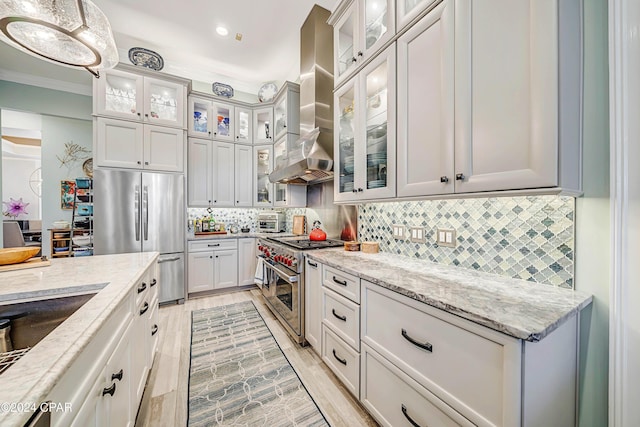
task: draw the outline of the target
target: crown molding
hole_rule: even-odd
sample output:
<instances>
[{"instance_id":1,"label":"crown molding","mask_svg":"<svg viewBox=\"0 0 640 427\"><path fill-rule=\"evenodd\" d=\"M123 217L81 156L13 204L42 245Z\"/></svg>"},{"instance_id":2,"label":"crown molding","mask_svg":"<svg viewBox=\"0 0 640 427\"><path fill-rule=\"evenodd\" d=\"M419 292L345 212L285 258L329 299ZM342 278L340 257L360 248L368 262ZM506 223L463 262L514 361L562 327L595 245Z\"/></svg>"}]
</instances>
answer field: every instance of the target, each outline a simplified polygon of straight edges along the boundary
<instances>
[{"instance_id":1,"label":"crown molding","mask_svg":"<svg viewBox=\"0 0 640 427\"><path fill-rule=\"evenodd\" d=\"M11 82L34 86L77 94L79 95L92 96L92 87L88 85L62 81L54 79L12 71L0 68L0 80L10 81Z\"/></svg>"}]
</instances>

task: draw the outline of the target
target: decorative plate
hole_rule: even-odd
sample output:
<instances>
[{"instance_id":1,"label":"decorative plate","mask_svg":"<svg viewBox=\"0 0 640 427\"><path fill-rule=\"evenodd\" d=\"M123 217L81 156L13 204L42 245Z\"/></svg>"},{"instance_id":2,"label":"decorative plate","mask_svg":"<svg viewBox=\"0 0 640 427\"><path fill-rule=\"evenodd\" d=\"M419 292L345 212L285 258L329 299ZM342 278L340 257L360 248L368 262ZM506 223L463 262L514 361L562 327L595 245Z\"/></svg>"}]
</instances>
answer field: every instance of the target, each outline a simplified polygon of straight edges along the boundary
<instances>
[{"instance_id":1,"label":"decorative plate","mask_svg":"<svg viewBox=\"0 0 640 427\"><path fill-rule=\"evenodd\" d=\"M214 82L212 86L212 90L214 94L220 96L228 98L232 98L234 95L234 89L229 85L218 82Z\"/></svg>"},{"instance_id":2,"label":"decorative plate","mask_svg":"<svg viewBox=\"0 0 640 427\"><path fill-rule=\"evenodd\" d=\"M88 159L84 161L83 166L82 164L83 171L87 177L92 178L93 174L93 160L92 158L88 158Z\"/></svg>"},{"instance_id":3,"label":"decorative plate","mask_svg":"<svg viewBox=\"0 0 640 427\"><path fill-rule=\"evenodd\" d=\"M262 85L258 92L258 98L260 102L270 102L274 98L277 93L277 88L276 84L271 82L272 83L266 83Z\"/></svg>"},{"instance_id":4,"label":"decorative plate","mask_svg":"<svg viewBox=\"0 0 640 427\"><path fill-rule=\"evenodd\" d=\"M129 59L134 65L143 67L151 69L156 71L160 71L164 66L164 61L162 57L157 53L153 51L143 48L139 47L132 47L128 53Z\"/></svg>"}]
</instances>

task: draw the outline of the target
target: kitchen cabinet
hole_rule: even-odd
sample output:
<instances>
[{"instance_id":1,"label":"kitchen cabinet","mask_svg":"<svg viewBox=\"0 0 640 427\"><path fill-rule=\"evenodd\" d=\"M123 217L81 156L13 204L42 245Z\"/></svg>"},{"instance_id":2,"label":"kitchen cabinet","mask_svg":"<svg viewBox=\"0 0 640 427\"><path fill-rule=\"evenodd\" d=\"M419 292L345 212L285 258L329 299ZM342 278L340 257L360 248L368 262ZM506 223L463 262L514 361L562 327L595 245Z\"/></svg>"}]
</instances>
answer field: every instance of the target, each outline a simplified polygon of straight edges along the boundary
<instances>
[{"instance_id":1,"label":"kitchen cabinet","mask_svg":"<svg viewBox=\"0 0 640 427\"><path fill-rule=\"evenodd\" d=\"M105 425L116 426L133 426L135 421L137 410L133 411L133 402L140 402L142 392L139 397L131 387L136 385L131 383L132 379L129 373L137 374L136 370L132 368L132 358L137 353L146 353L142 351L135 352L132 347L132 335L128 330L124 334L110 359L107 362L105 370L107 386L103 388L102 395L107 423ZM142 390L146 381L146 370L142 374Z\"/></svg>"},{"instance_id":2,"label":"kitchen cabinet","mask_svg":"<svg viewBox=\"0 0 640 427\"><path fill-rule=\"evenodd\" d=\"M200 138L215 139L226 141L234 141L235 114L233 105L215 100L194 96L188 96L188 135Z\"/></svg>"},{"instance_id":3,"label":"kitchen cabinet","mask_svg":"<svg viewBox=\"0 0 640 427\"><path fill-rule=\"evenodd\" d=\"M274 140L278 140L288 133L300 134L300 92L299 85L286 81L275 98L274 105L274 118L275 122L274 129Z\"/></svg>"},{"instance_id":4,"label":"kitchen cabinet","mask_svg":"<svg viewBox=\"0 0 640 427\"><path fill-rule=\"evenodd\" d=\"M279 183L274 183L274 207L306 207L306 186L302 185L294 185ZM289 150L300 136L296 134L287 133L284 137L280 139L273 146L275 169L282 165L286 164L287 156Z\"/></svg>"},{"instance_id":5,"label":"kitchen cabinet","mask_svg":"<svg viewBox=\"0 0 640 427\"><path fill-rule=\"evenodd\" d=\"M273 145L253 146L254 183L253 184L253 206L258 207L268 207L273 206L273 191L274 186L269 180L269 174L273 169Z\"/></svg>"},{"instance_id":6,"label":"kitchen cabinet","mask_svg":"<svg viewBox=\"0 0 640 427\"><path fill-rule=\"evenodd\" d=\"M96 156L96 165L102 167L109 167L177 172L184 172L184 133L183 129L177 129L107 118L99 117L96 120L96 136L95 140Z\"/></svg>"},{"instance_id":7,"label":"kitchen cabinet","mask_svg":"<svg viewBox=\"0 0 640 427\"><path fill-rule=\"evenodd\" d=\"M234 144L215 141L213 143L213 157L212 161L213 171L213 192L212 196L213 202L213 206L230 207L235 206L235 188L234 184L235 168L235 148Z\"/></svg>"},{"instance_id":8,"label":"kitchen cabinet","mask_svg":"<svg viewBox=\"0 0 640 427\"><path fill-rule=\"evenodd\" d=\"M235 145L235 159L234 166L235 176L234 183L235 205L237 207L251 207L253 203L253 181L246 175L253 176L253 159L254 155L252 146L240 145Z\"/></svg>"},{"instance_id":9,"label":"kitchen cabinet","mask_svg":"<svg viewBox=\"0 0 640 427\"><path fill-rule=\"evenodd\" d=\"M104 70L100 79L96 79L94 83L94 113L99 116L104 116L183 129L184 125L184 101L186 94L186 87L184 83L174 82L119 70Z\"/></svg>"},{"instance_id":10,"label":"kitchen cabinet","mask_svg":"<svg viewBox=\"0 0 640 427\"><path fill-rule=\"evenodd\" d=\"M199 206L211 206L213 199L213 171L212 167L213 145L212 141L193 138L188 138L188 158L187 162L188 178L188 190L187 192L188 206L192 207Z\"/></svg>"},{"instance_id":11,"label":"kitchen cabinet","mask_svg":"<svg viewBox=\"0 0 640 427\"><path fill-rule=\"evenodd\" d=\"M421 14L434 4L437 3L437 0L396 0L396 26L397 32L399 32Z\"/></svg>"},{"instance_id":12,"label":"kitchen cabinet","mask_svg":"<svg viewBox=\"0 0 640 427\"><path fill-rule=\"evenodd\" d=\"M268 107L253 109L253 128L254 144L268 144L273 143L273 107Z\"/></svg>"},{"instance_id":13,"label":"kitchen cabinet","mask_svg":"<svg viewBox=\"0 0 640 427\"><path fill-rule=\"evenodd\" d=\"M334 154L337 182L334 188L334 199L338 202L391 198L396 196L396 137L395 56L395 45L391 45L366 66L351 80L336 91L334 95L334 137Z\"/></svg>"},{"instance_id":14,"label":"kitchen cabinet","mask_svg":"<svg viewBox=\"0 0 640 427\"><path fill-rule=\"evenodd\" d=\"M337 6L335 11L329 18L329 24L334 26L334 69L335 87L340 86L360 65L365 63L377 53L395 34L395 0L345 0Z\"/></svg>"},{"instance_id":15,"label":"kitchen cabinet","mask_svg":"<svg viewBox=\"0 0 640 427\"><path fill-rule=\"evenodd\" d=\"M158 305L158 300L157 273L153 271L146 275L136 289L136 308L134 312L134 324L132 330L134 342L145 344L142 348L132 354L132 370L131 381L132 387L131 391L133 400L140 401L144 390L148 371L150 370L153 357L150 357L153 343L149 338L150 322L151 322L150 315ZM133 416L135 420L135 414Z\"/></svg>"},{"instance_id":16,"label":"kitchen cabinet","mask_svg":"<svg viewBox=\"0 0 640 427\"><path fill-rule=\"evenodd\" d=\"M222 251L214 251L214 281L213 285L214 289L217 289L233 287L238 285L238 272L237 268L238 264L238 250L230 250Z\"/></svg>"},{"instance_id":17,"label":"kitchen cabinet","mask_svg":"<svg viewBox=\"0 0 640 427\"><path fill-rule=\"evenodd\" d=\"M235 107L235 122L236 126L235 137L235 141L239 143L247 143L249 144L253 143L253 136L252 132L253 126L253 113L251 109L246 107Z\"/></svg>"},{"instance_id":18,"label":"kitchen cabinet","mask_svg":"<svg viewBox=\"0 0 640 427\"><path fill-rule=\"evenodd\" d=\"M244 286L253 285L255 274L257 261L256 256L256 242L254 238L238 238L238 286Z\"/></svg>"},{"instance_id":19,"label":"kitchen cabinet","mask_svg":"<svg viewBox=\"0 0 640 427\"><path fill-rule=\"evenodd\" d=\"M190 293L206 291L237 286L238 282L238 239L213 239L209 240L204 240L190 241L188 247L188 292Z\"/></svg>"},{"instance_id":20,"label":"kitchen cabinet","mask_svg":"<svg viewBox=\"0 0 640 427\"><path fill-rule=\"evenodd\" d=\"M188 256L188 292L191 293L212 290L214 281L214 272L213 251L203 251L205 252L189 253Z\"/></svg>"},{"instance_id":21,"label":"kitchen cabinet","mask_svg":"<svg viewBox=\"0 0 640 427\"><path fill-rule=\"evenodd\" d=\"M317 354L321 356L321 351L322 302L322 264L306 258L305 265L305 338Z\"/></svg>"}]
</instances>

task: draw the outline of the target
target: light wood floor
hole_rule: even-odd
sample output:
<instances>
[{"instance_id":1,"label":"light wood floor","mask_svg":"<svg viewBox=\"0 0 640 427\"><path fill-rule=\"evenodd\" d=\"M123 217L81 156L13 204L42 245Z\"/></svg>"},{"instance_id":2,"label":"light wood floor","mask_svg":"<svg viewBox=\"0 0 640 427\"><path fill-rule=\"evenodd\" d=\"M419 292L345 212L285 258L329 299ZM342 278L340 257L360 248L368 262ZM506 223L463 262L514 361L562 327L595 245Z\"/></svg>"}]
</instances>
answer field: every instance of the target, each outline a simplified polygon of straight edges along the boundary
<instances>
[{"instance_id":1,"label":"light wood floor","mask_svg":"<svg viewBox=\"0 0 640 427\"><path fill-rule=\"evenodd\" d=\"M190 349L191 311L250 300L254 303L288 359L331 426L376 426L375 422L341 384L329 369L309 346L303 348L291 340L278 321L264 304L262 297L258 290L252 290L187 300L186 304L161 307L159 313L159 343L154 363L147 384L135 426L166 427L186 426L187 417L188 386Z\"/></svg>"}]
</instances>

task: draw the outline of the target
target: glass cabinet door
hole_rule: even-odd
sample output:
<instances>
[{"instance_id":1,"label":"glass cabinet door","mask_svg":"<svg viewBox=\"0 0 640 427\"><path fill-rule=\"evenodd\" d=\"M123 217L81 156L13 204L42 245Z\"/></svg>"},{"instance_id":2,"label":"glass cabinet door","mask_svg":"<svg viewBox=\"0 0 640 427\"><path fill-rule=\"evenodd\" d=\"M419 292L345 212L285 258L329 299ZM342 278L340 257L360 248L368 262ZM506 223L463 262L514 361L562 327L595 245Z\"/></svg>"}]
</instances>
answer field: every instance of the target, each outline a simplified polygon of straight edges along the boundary
<instances>
[{"instance_id":1,"label":"glass cabinet door","mask_svg":"<svg viewBox=\"0 0 640 427\"><path fill-rule=\"evenodd\" d=\"M398 24L397 27L398 32L408 24L423 11L437 1L435 0L397 0L396 6L397 10L397 20Z\"/></svg>"},{"instance_id":2,"label":"glass cabinet door","mask_svg":"<svg viewBox=\"0 0 640 427\"><path fill-rule=\"evenodd\" d=\"M273 147L270 145L254 147L254 163L255 167L254 178L254 206L272 206L273 202L273 185L269 180L268 176L273 169Z\"/></svg>"},{"instance_id":3,"label":"glass cabinet door","mask_svg":"<svg viewBox=\"0 0 640 427\"><path fill-rule=\"evenodd\" d=\"M212 123L211 119L212 115L212 103L210 100L194 97L189 97L188 122L188 135L196 137L210 139L212 136Z\"/></svg>"},{"instance_id":4,"label":"glass cabinet door","mask_svg":"<svg viewBox=\"0 0 640 427\"><path fill-rule=\"evenodd\" d=\"M145 88L144 92L145 100L145 120L151 123L158 124L181 127L183 126L183 86L150 78L144 78Z\"/></svg>"},{"instance_id":5,"label":"glass cabinet door","mask_svg":"<svg viewBox=\"0 0 640 427\"><path fill-rule=\"evenodd\" d=\"M335 67L334 71L336 83L341 81L349 74L348 71L352 70L357 60L357 41L355 3L353 3L334 27L334 51L335 57L334 59Z\"/></svg>"},{"instance_id":6,"label":"glass cabinet door","mask_svg":"<svg viewBox=\"0 0 640 427\"><path fill-rule=\"evenodd\" d=\"M276 102L274 109L274 116L275 122L274 137L277 139L284 135L287 131L287 105L286 90L281 99Z\"/></svg>"},{"instance_id":7,"label":"glass cabinet door","mask_svg":"<svg viewBox=\"0 0 640 427\"><path fill-rule=\"evenodd\" d=\"M270 106L266 108L253 110L253 121L254 143L261 144L273 142L273 110Z\"/></svg>"},{"instance_id":8,"label":"glass cabinet door","mask_svg":"<svg viewBox=\"0 0 640 427\"><path fill-rule=\"evenodd\" d=\"M105 70L98 82L98 95L97 114L119 117L134 120L142 119L143 109L142 95L143 93L143 77L116 70Z\"/></svg>"},{"instance_id":9,"label":"glass cabinet door","mask_svg":"<svg viewBox=\"0 0 640 427\"><path fill-rule=\"evenodd\" d=\"M355 106L355 82L351 81L337 92L335 96L335 109L336 120L335 127L337 147L335 151L337 155L337 164L335 167L336 181L336 199L343 200L353 199L352 193L357 192L354 186L355 168L355 146L356 124L357 124Z\"/></svg>"},{"instance_id":10,"label":"glass cabinet door","mask_svg":"<svg viewBox=\"0 0 640 427\"><path fill-rule=\"evenodd\" d=\"M273 168L277 169L286 165L287 157L287 137L282 138L275 143L273 147L273 155L274 161ZM287 185L279 183L274 183L274 202L281 205L286 203L287 195Z\"/></svg>"},{"instance_id":11,"label":"glass cabinet door","mask_svg":"<svg viewBox=\"0 0 640 427\"><path fill-rule=\"evenodd\" d=\"M231 105L218 103L214 102L212 108L212 113L213 115L212 120L213 138L218 140L229 141L234 141L234 124L235 120L234 113L234 107Z\"/></svg>"},{"instance_id":12,"label":"glass cabinet door","mask_svg":"<svg viewBox=\"0 0 640 427\"><path fill-rule=\"evenodd\" d=\"M361 30L360 50L364 53L364 57L368 57L395 34L395 14L394 3L390 0L360 0L361 9L359 14L360 20L360 32Z\"/></svg>"},{"instance_id":13,"label":"glass cabinet door","mask_svg":"<svg viewBox=\"0 0 640 427\"><path fill-rule=\"evenodd\" d=\"M247 143L252 143L252 111L249 109L238 107L235 108L236 138L236 142Z\"/></svg>"}]
</instances>

